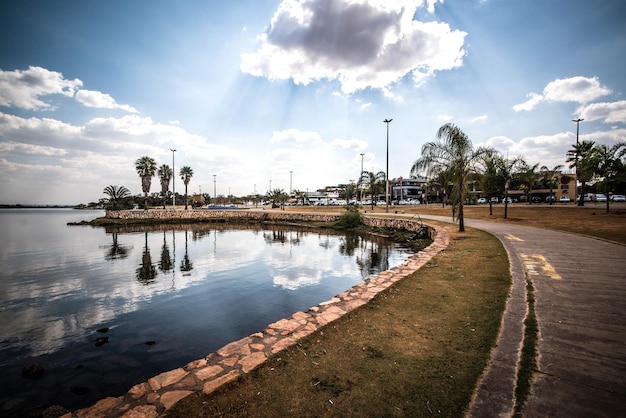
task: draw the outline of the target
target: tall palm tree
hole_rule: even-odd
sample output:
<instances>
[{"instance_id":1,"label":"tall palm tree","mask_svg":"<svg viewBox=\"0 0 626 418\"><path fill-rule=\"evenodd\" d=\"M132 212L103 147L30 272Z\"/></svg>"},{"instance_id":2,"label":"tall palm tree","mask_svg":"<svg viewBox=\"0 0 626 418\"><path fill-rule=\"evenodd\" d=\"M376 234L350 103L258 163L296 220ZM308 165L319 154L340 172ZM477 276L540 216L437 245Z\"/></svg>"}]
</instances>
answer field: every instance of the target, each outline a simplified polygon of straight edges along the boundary
<instances>
[{"instance_id":1,"label":"tall palm tree","mask_svg":"<svg viewBox=\"0 0 626 418\"><path fill-rule=\"evenodd\" d=\"M167 196L169 189L169 185L173 175L171 168L168 165L164 164L158 168L157 174L160 180L161 187L161 191L163 198L163 209L166 209L166 204Z\"/></svg>"},{"instance_id":2,"label":"tall palm tree","mask_svg":"<svg viewBox=\"0 0 626 418\"><path fill-rule=\"evenodd\" d=\"M584 206L584 192L586 183L592 179L594 174L594 163L592 160L592 150L596 142L593 141L586 140L574 145L571 150L567 152L567 158L566 162L570 163L570 168L575 168L577 180L581 182L581 189L578 198L578 206Z\"/></svg>"},{"instance_id":3,"label":"tall palm tree","mask_svg":"<svg viewBox=\"0 0 626 418\"><path fill-rule=\"evenodd\" d=\"M371 207L374 211L374 205L377 198L377 194L379 189L381 185L385 183L386 179L386 174L383 170L376 173L368 171L363 171L359 180L358 184L360 188L370 189L369 190L371 198Z\"/></svg>"},{"instance_id":4,"label":"tall palm tree","mask_svg":"<svg viewBox=\"0 0 626 418\"><path fill-rule=\"evenodd\" d=\"M553 195L553 189L555 186L555 180L557 176L561 171L563 167L562 165L556 165L551 169L544 165L540 168L540 172L541 176L544 180L548 182L549 188L550 189L549 196L551 197L550 201L550 205L552 205L554 200Z\"/></svg>"},{"instance_id":5,"label":"tall palm tree","mask_svg":"<svg viewBox=\"0 0 626 418\"><path fill-rule=\"evenodd\" d=\"M147 211L148 208L148 194L150 190L152 177L154 177L157 169L157 165L155 160L148 156L144 156L136 160L135 165L136 170L142 181L142 190L145 195L145 204L144 206Z\"/></svg>"},{"instance_id":6,"label":"tall palm tree","mask_svg":"<svg viewBox=\"0 0 626 418\"><path fill-rule=\"evenodd\" d=\"M623 171L624 167L622 163L622 159L626 153L626 142L615 143L613 146L602 144L594 146L591 152L595 167L595 174L604 179L604 192L607 197L606 204L606 212L608 213L610 209L609 188L610 184L615 181L619 174Z\"/></svg>"},{"instance_id":7,"label":"tall palm tree","mask_svg":"<svg viewBox=\"0 0 626 418\"><path fill-rule=\"evenodd\" d=\"M495 149L484 147L474 148L472 143L464 132L454 124L449 123L440 127L437 133L437 141L427 142L422 148L422 157L415 161L411 169L411 175L420 175L424 170L428 176L447 170L452 173L453 183L452 195L453 213L458 205L459 232L464 232L464 222L463 205L469 193L469 187L468 182L471 175L479 170L480 161L484 160L489 155L495 154Z\"/></svg>"},{"instance_id":8,"label":"tall palm tree","mask_svg":"<svg viewBox=\"0 0 626 418\"><path fill-rule=\"evenodd\" d=\"M184 166L180 168L179 174L185 186L185 210L187 210L188 206L188 185L193 175L193 170L188 166Z\"/></svg>"},{"instance_id":9,"label":"tall palm tree","mask_svg":"<svg viewBox=\"0 0 626 418\"><path fill-rule=\"evenodd\" d=\"M131 196L130 191L124 186L110 185L104 188L103 193L109 196L109 200L112 205L112 210L117 210L119 207L119 201L126 198Z\"/></svg>"}]
</instances>

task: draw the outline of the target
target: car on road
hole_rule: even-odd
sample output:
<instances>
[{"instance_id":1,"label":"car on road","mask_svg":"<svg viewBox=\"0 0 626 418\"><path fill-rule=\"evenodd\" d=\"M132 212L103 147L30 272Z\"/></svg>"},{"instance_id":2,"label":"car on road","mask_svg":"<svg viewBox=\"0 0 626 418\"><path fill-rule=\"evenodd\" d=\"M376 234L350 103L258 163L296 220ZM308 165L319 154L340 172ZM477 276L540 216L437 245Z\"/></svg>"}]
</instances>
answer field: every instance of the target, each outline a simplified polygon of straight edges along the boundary
<instances>
[{"instance_id":1,"label":"car on road","mask_svg":"<svg viewBox=\"0 0 626 418\"><path fill-rule=\"evenodd\" d=\"M618 202L624 202L626 201L626 197L623 195L612 195L610 198L611 201Z\"/></svg>"},{"instance_id":2,"label":"car on road","mask_svg":"<svg viewBox=\"0 0 626 418\"><path fill-rule=\"evenodd\" d=\"M567 203L571 201L569 197L567 196L560 196L559 201L561 203Z\"/></svg>"}]
</instances>

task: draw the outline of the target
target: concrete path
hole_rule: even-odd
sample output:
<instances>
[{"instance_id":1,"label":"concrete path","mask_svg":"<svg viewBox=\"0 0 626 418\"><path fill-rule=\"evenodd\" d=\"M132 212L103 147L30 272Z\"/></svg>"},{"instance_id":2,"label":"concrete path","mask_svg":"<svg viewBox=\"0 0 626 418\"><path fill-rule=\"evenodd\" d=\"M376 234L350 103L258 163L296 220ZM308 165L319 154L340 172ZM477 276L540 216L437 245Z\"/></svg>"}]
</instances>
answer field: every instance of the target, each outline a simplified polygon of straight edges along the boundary
<instances>
[{"instance_id":1,"label":"concrete path","mask_svg":"<svg viewBox=\"0 0 626 418\"><path fill-rule=\"evenodd\" d=\"M525 282L527 276L531 280L535 298L535 311L539 327L537 370L533 376L530 395L522 411L523 417L626 417L626 246L579 235L505 223L465 219L466 226L481 229L491 233L501 240L509 254L513 283L510 300L507 305L497 346L492 355L491 362L476 390L469 417L508 417L512 415L515 402L514 388L516 371L523 334L523 323L527 310ZM450 221L450 217L423 216L423 218Z\"/></svg>"}]
</instances>

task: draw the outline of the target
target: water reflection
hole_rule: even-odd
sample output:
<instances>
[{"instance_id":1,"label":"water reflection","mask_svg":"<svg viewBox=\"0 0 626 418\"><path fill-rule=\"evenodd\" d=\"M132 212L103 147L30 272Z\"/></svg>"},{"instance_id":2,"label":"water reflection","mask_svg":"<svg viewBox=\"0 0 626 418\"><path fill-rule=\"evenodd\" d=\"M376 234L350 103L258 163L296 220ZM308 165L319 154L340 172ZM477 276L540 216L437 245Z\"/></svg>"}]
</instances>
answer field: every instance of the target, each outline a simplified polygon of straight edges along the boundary
<instances>
[{"instance_id":1,"label":"water reflection","mask_svg":"<svg viewBox=\"0 0 626 418\"><path fill-rule=\"evenodd\" d=\"M114 260L118 258L124 258L128 257L130 251L133 247L118 243L118 233L115 232L111 234L112 238L112 244L107 246L103 247L107 249L105 256L105 260Z\"/></svg>"},{"instance_id":2,"label":"water reflection","mask_svg":"<svg viewBox=\"0 0 626 418\"><path fill-rule=\"evenodd\" d=\"M156 267L152 263L152 259L150 251L148 244L148 233L146 230L145 235L145 244L143 250L142 258L140 267L136 271L137 280L142 284L147 285L154 282L157 272Z\"/></svg>"},{"instance_id":3,"label":"water reflection","mask_svg":"<svg viewBox=\"0 0 626 418\"><path fill-rule=\"evenodd\" d=\"M49 380L41 380L46 389L38 395L37 402L59 403L74 407L86 404L159 373L203 356L229 342L263 329L267 324L325 301L375 272L400 263L408 255L383 238L354 235L334 235L331 231L281 226L204 224L117 227L111 228L69 227L48 219L34 226L32 231L22 226L16 232L8 228L18 222L0 222L2 236L18 237L5 242L0 259L0 363L3 368L0 391L29 404L24 387L20 374L24 364L33 361L49 365ZM86 376L98 383L91 386L93 398L78 398L63 394L67 388L52 383L62 381L70 385ZM96 329L109 327L109 343L101 347L95 347ZM153 347L144 345L147 340L158 341ZM78 364L86 366L76 370Z\"/></svg>"}]
</instances>

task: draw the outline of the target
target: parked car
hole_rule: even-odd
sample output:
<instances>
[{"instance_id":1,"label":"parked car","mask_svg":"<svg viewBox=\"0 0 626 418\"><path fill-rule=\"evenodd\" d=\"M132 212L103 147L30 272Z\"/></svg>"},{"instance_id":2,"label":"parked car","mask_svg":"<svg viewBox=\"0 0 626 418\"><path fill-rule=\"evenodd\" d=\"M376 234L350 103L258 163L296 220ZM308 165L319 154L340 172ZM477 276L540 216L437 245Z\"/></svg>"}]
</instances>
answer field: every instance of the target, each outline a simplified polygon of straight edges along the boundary
<instances>
[{"instance_id":1,"label":"parked car","mask_svg":"<svg viewBox=\"0 0 626 418\"><path fill-rule=\"evenodd\" d=\"M541 203L542 200L541 197L537 196L533 196L531 199L531 202L534 203Z\"/></svg>"},{"instance_id":2,"label":"parked car","mask_svg":"<svg viewBox=\"0 0 626 418\"><path fill-rule=\"evenodd\" d=\"M510 197L505 198L507 199L503 199L503 203L513 203L513 199Z\"/></svg>"},{"instance_id":3,"label":"parked car","mask_svg":"<svg viewBox=\"0 0 626 418\"><path fill-rule=\"evenodd\" d=\"M490 200L490 202L494 203L498 203L499 201L498 197L491 197Z\"/></svg>"},{"instance_id":4,"label":"parked car","mask_svg":"<svg viewBox=\"0 0 626 418\"><path fill-rule=\"evenodd\" d=\"M484 197L482 197L477 200L478 205L479 204L484 204L488 203L488 199Z\"/></svg>"},{"instance_id":5,"label":"parked car","mask_svg":"<svg viewBox=\"0 0 626 418\"><path fill-rule=\"evenodd\" d=\"M596 194L594 200L597 202L606 202L607 200L607 199L606 195L602 194Z\"/></svg>"},{"instance_id":6,"label":"parked car","mask_svg":"<svg viewBox=\"0 0 626 418\"><path fill-rule=\"evenodd\" d=\"M561 203L567 203L571 201L569 197L567 196L560 196L559 201Z\"/></svg>"},{"instance_id":7,"label":"parked car","mask_svg":"<svg viewBox=\"0 0 626 418\"><path fill-rule=\"evenodd\" d=\"M626 197L623 195L612 195L610 198L611 201L618 202L624 202L626 201Z\"/></svg>"},{"instance_id":8,"label":"parked car","mask_svg":"<svg viewBox=\"0 0 626 418\"><path fill-rule=\"evenodd\" d=\"M549 203L550 202L555 202L556 200L555 196L547 196L545 199L545 201ZM564 197L563 195L562 197Z\"/></svg>"}]
</instances>

